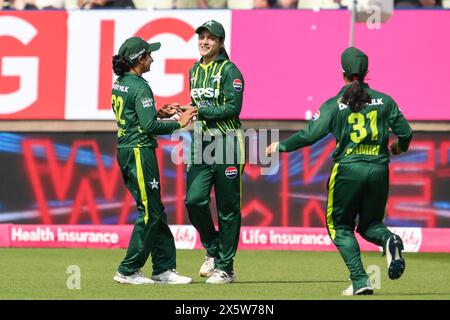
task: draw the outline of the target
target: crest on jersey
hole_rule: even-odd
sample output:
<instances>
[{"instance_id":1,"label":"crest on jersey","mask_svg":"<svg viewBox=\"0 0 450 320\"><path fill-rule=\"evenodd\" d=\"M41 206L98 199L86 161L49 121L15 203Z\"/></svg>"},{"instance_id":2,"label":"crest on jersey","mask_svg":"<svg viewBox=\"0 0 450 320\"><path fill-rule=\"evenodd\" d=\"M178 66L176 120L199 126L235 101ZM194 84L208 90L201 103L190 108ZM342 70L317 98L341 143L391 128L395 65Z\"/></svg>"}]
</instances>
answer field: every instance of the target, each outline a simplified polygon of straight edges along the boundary
<instances>
[{"instance_id":1,"label":"crest on jersey","mask_svg":"<svg viewBox=\"0 0 450 320\"><path fill-rule=\"evenodd\" d=\"M213 75L212 77L213 79L213 83L216 82L220 82L220 80L222 76L218 74L217 75Z\"/></svg>"}]
</instances>

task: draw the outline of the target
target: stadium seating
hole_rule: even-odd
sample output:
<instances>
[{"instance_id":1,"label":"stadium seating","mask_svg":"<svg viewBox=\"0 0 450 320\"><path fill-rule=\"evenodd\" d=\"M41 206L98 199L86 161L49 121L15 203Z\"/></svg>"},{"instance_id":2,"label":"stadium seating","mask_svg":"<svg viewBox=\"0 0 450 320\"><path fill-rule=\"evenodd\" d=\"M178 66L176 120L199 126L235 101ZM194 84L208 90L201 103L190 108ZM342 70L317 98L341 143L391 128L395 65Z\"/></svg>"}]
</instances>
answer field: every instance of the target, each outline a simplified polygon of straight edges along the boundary
<instances>
[{"instance_id":1,"label":"stadium seating","mask_svg":"<svg viewBox=\"0 0 450 320\"><path fill-rule=\"evenodd\" d=\"M228 0L227 3L229 9L252 9L253 7L253 0Z\"/></svg>"},{"instance_id":2,"label":"stadium seating","mask_svg":"<svg viewBox=\"0 0 450 320\"><path fill-rule=\"evenodd\" d=\"M301 9L313 9L317 8L324 9L339 9L340 5L332 0L299 0L298 4L298 8Z\"/></svg>"},{"instance_id":3,"label":"stadium seating","mask_svg":"<svg viewBox=\"0 0 450 320\"><path fill-rule=\"evenodd\" d=\"M133 0L134 3L136 8L139 9L153 9L153 1L145 0Z\"/></svg>"},{"instance_id":4,"label":"stadium seating","mask_svg":"<svg viewBox=\"0 0 450 320\"><path fill-rule=\"evenodd\" d=\"M77 0L65 0L64 2L64 6L66 10L79 9L78 2Z\"/></svg>"},{"instance_id":5,"label":"stadium seating","mask_svg":"<svg viewBox=\"0 0 450 320\"><path fill-rule=\"evenodd\" d=\"M133 0L137 9L171 9L175 4L175 7L182 7L189 6L189 3L185 4L180 2L179 4L171 0ZM253 0L227 0L227 7L230 9L253 9Z\"/></svg>"},{"instance_id":6,"label":"stadium seating","mask_svg":"<svg viewBox=\"0 0 450 320\"><path fill-rule=\"evenodd\" d=\"M172 9L174 4L174 0L133 0L134 3L136 8L141 9Z\"/></svg>"}]
</instances>

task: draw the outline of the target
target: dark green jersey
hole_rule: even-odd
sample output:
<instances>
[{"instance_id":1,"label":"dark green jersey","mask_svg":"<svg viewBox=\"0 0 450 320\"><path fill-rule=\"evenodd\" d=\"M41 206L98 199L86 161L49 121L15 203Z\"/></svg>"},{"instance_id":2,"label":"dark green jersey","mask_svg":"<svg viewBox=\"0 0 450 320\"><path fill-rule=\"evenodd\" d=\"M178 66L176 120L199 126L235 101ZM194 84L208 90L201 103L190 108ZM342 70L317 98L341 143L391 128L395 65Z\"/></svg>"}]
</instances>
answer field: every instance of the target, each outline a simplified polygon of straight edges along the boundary
<instances>
[{"instance_id":1,"label":"dark green jersey","mask_svg":"<svg viewBox=\"0 0 450 320\"><path fill-rule=\"evenodd\" d=\"M325 137L328 133L332 133L336 139L336 147L332 156L335 162L344 163L360 161L367 161L385 164L389 163L389 153L388 144L390 127L398 138L400 147L404 152L408 149L412 136L411 128L393 99L387 95L369 88L367 84L363 84L371 99L371 103L358 112L352 112L349 107L341 102L342 97L349 85L342 88L338 95L326 101L314 115L305 129L298 132L279 144L279 150L285 153L312 144Z\"/></svg>"},{"instance_id":2,"label":"dark green jersey","mask_svg":"<svg viewBox=\"0 0 450 320\"><path fill-rule=\"evenodd\" d=\"M123 76L118 78L113 85L111 101L113 110L115 114L118 127L117 141L118 141L117 148L134 147L144 147L146 146L157 147L156 135L163 134L168 134L180 128L180 123L172 121L158 121L157 118L153 93L146 80L140 76L131 73L127 73Z\"/></svg>"},{"instance_id":3,"label":"dark green jersey","mask_svg":"<svg viewBox=\"0 0 450 320\"><path fill-rule=\"evenodd\" d=\"M206 134L209 129L219 129L224 135L227 130L231 130L240 128L240 123L239 116L242 106L244 87L244 80L241 73L236 66L221 54L217 59L211 62L207 65L203 65L200 61L194 64L190 71L190 93L192 104L198 107L199 114L197 121L200 121L203 130Z\"/></svg>"}]
</instances>

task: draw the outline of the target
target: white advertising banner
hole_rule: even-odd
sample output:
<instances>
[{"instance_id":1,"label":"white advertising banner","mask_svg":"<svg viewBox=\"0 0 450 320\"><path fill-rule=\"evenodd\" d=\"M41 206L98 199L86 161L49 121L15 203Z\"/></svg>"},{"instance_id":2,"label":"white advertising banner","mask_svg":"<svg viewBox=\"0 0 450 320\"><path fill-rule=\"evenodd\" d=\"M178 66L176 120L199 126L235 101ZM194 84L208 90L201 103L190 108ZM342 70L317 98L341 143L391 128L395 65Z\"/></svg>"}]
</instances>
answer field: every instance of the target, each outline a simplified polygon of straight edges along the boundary
<instances>
[{"instance_id":1,"label":"white advertising banner","mask_svg":"<svg viewBox=\"0 0 450 320\"><path fill-rule=\"evenodd\" d=\"M110 104L111 86L113 81L112 58L125 39L137 35L149 41L162 42L162 48L153 54L155 60L149 73L145 74L153 90L158 105L174 102L183 104L189 101L189 69L198 58L196 27L211 19L220 21L226 29L225 47L244 77L246 86L240 120L306 120L331 96L337 93L343 84L340 66L340 54L348 43L349 16L347 11L338 10L314 12L309 10L87 10L74 11L54 10L28 11L0 10L0 120L114 120ZM381 29L382 14L379 25L368 18L368 24L360 23L356 25L354 44L367 53L371 60L369 86L393 96L408 120L450 120L450 110L444 93L449 87L450 59L428 59L426 63L416 64L425 57L450 57L450 42L435 39L447 39L450 26L450 10L398 10ZM383 43L390 50L379 50L379 43ZM372 0L366 3L382 3L385 7L385 1ZM416 20L422 22L418 24L409 23Z\"/></svg>"},{"instance_id":2,"label":"white advertising banner","mask_svg":"<svg viewBox=\"0 0 450 320\"><path fill-rule=\"evenodd\" d=\"M231 30L231 12L226 10L214 11L114 11L105 11L76 11L70 12L68 20L68 48L65 119L114 119L110 104L110 92L113 79L111 64L112 57L127 38L137 35L150 42L161 42L162 46L160 50L152 54L155 61L152 65L149 73L143 75L148 80L157 100L161 104L173 102L189 103L189 81L186 76L190 67L199 58L195 28L212 18L223 23L227 36L225 42L225 46L229 51Z\"/></svg>"}]
</instances>

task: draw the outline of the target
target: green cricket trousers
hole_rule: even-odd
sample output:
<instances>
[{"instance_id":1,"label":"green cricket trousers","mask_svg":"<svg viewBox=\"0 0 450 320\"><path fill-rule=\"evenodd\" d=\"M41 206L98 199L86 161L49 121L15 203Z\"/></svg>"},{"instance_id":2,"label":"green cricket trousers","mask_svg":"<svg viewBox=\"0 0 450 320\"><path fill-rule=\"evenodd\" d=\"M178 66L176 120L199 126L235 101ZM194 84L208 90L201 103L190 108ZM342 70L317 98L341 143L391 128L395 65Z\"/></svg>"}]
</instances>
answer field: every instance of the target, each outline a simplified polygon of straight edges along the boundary
<instances>
[{"instance_id":1,"label":"green cricket trousers","mask_svg":"<svg viewBox=\"0 0 450 320\"><path fill-rule=\"evenodd\" d=\"M355 225L356 231L366 240L379 246L383 246L392 234L383 223L389 188L389 166L367 162L355 162L353 163L337 163L333 166L328 185L328 196L326 216L327 229L330 236L340 253L349 271L354 290L366 286L368 278L363 266L360 255L360 249L354 234Z\"/></svg>"},{"instance_id":2,"label":"green cricket trousers","mask_svg":"<svg viewBox=\"0 0 450 320\"><path fill-rule=\"evenodd\" d=\"M176 269L176 250L173 236L168 225L167 218L161 199L160 189L158 164L155 149L151 147L136 147L134 148L120 148L117 152L117 158L125 184L133 196L136 202L138 213L126 255L118 268L119 272L124 275L130 275L142 268L151 253L153 269L153 275L159 274L171 269Z\"/></svg>"},{"instance_id":3,"label":"green cricket trousers","mask_svg":"<svg viewBox=\"0 0 450 320\"><path fill-rule=\"evenodd\" d=\"M191 223L199 233L202 244L206 250L207 255L216 258L215 268L228 272L233 271L233 259L236 253L239 241L241 222L242 192L242 177L244 166L244 145L241 131L237 130L232 136L222 136L216 139L212 138L211 143L203 142L202 146L197 148L194 142L191 148L191 163L188 167L187 176L187 187L185 203ZM210 211L210 192L214 185L216 205L218 213L218 230L216 230ZM198 151L202 153L201 163L195 163L195 155ZM207 160L209 154L213 157L212 161ZM212 144L221 140L214 148Z\"/></svg>"}]
</instances>

